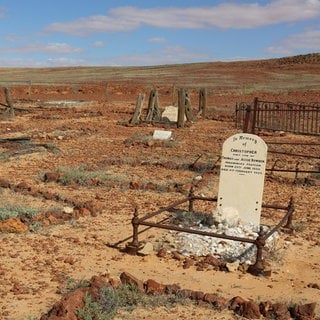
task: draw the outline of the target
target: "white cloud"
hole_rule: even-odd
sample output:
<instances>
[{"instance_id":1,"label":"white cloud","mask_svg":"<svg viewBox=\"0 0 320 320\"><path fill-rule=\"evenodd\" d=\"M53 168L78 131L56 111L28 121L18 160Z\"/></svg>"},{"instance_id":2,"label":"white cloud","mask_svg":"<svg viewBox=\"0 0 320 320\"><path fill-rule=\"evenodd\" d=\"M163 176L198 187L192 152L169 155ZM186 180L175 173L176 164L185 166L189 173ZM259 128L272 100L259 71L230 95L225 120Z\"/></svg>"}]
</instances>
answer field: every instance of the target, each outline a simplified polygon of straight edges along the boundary
<instances>
[{"instance_id":1,"label":"white cloud","mask_svg":"<svg viewBox=\"0 0 320 320\"><path fill-rule=\"evenodd\" d=\"M58 58L60 59L50 59L38 60L22 58L0 58L0 64L1 66L12 67L31 67L37 68L46 67L79 66L83 66L88 65L87 61L80 59Z\"/></svg>"},{"instance_id":2,"label":"white cloud","mask_svg":"<svg viewBox=\"0 0 320 320\"><path fill-rule=\"evenodd\" d=\"M153 43L158 43L162 44L166 42L166 39L161 37L152 37L154 38L150 38L149 37L148 42Z\"/></svg>"},{"instance_id":3,"label":"white cloud","mask_svg":"<svg viewBox=\"0 0 320 320\"><path fill-rule=\"evenodd\" d=\"M116 65L146 65L174 64L183 63L189 63L194 62L209 61L214 59L210 55L199 52L182 47L178 46L171 46L163 49L159 51L146 53L146 54L133 55L121 56L115 58L107 62L107 64Z\"/></svg>"},{"instance_id":4,"label":"white cloud","mask_svg":"<svg viewBox=\"0 0 320 320\"><path fill-rule=\"evenodd\" d=\"M7 11L5 7L0 7L0 19L1 19L6 17L6 13Z\"/></svg>"},{"instance_id":5,"label":"white cloud","mask_svg":"<svg viewBox=\"0 0 320 320\"><path fill-rule=\"evenodd\" d=\"M31 53L54 54L58 55L63 54L69 54L80 53L84 51L80 48L74 47L69 45L65 43L46 43L48 44L37 42L31 42L33 43L28 43L23 45L7 47L0 47L0 53L5 54L3 53L20 54Z\"/></svg>"},{"instance_id":6,"label":"white cloud","mask_svg":"<svg viewBox=\"0 0 320 320\"><path fill-rule=\"evenodd\" d=\"M247 28L253 28L275 24L300 21L311 19L315 19L320 17L320 0L271 0L267 5L260 5L256 2L238 3L227 2L219 5L210 7L168 8L160 8L142 9L134 7L120 7L110 10L107 15L92 16L65 23L56 22L47 26L46 30L55 32L59 32L81 36L97 32L111 32L130 31L145 25L162 28L200 29L219 28L223 29L232 28L236 29Z\"/></svg>"},{"instance_id":7,"label":"white cloud","mask_svg":"<svg viewBox=\"0 0 320 320\"><path fill-rule=\"evenodd\" d=\"M61 58L51 58L43 62L47 65L46 66L52 67L67 66L84 66L88 65L88 61L84 60L85 59L81 59L67 58L63 57Z\"/></svg>"},{"instance_id":8,"label":"white cloud","mask_svg":"<svg viewBox=\"0 0 320 320\"><path fill-rule=\"evenodd\" d=\"M295 54L300 51L307 52L320 52L320 29L309 29L304 32L292 35L284 39L278 44L267 48L266 51L269 54L281 54L286 55ZM316 0L309 0L314 1Z\"/></svg>"},{"instance_id":9,"label":"white cloud","mask_svg":"<svg viewBox=\"0 0 320 320\"><path fill-rule=\"evenodd\" d=\"M93 46L94 47L104 47L105 45L103 41L96 41L92 44Z\"/></svg>"}]
</instances>

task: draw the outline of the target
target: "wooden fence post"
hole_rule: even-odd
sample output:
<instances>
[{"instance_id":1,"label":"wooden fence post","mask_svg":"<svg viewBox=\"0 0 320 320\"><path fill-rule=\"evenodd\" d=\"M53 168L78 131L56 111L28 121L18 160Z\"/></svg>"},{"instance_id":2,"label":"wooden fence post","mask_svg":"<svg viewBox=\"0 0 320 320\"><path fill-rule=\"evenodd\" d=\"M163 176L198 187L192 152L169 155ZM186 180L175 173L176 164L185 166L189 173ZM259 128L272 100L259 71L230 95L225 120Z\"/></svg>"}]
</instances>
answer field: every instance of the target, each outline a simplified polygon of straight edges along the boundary
<instances>
[{"instance_id":1,"label":"wooden fence post","mask_svg":"<svg viewBox=\"0 0 320 320\"><path fill-rule=\"evenodd\" d=\"M11 95L10 88L6 87L4 88L5 100L6 98L6 103L9 109L8 108L6 112L8 112L11 117L14 117L14 108L12 99Z\"/></svg>"},{"instance_id":2,"label":"wooden fence post","mask_svg":"<svg viewBox=\"0 0 320 320\"><path fill-rule=\"evenodd\" d=\"M186 88L185 93L185 114L188 121L193 121L194 119L192 112L191 102L189 92Z\"/></svg>"},{"instance_id":3,"label":"wooden fence post","mask_svg":"<svg viewBox=\"0 0 320 320\"><path fill-rule=\"evenodd\" d=\"M29 80L28 91L29 100L31 100L32 96L32 82L33 81Z\"/></svg>"},{"instance_id":4,"label":"wooden fence post","mask_svg":"<svg viewBox=\"0 0 320 320\"><path fill-rule=\"evenodd\" d=\"M137 99L135 111L133 116L129 122L132 124L136 124L140 122L141 120L141 114L143 103L145 98L145 94L139 94Z\"/></svg>"},{"instance_id":5,"label":"wooden fence post","mask_svg":"<svg viewBox=\"0 0 320 320\"><path fill-rule=\"evenodd\" d=\"M176 104L176 87L173 83L172 90L172 106L175 106Z\"/></svg>"},{"instance_id":6,"label":"wooden fence post","mask_svg":"<svg viewBox=\"0 0 320 320\"><path fill-rule=\"evenodd\" d=\"M107 102L108 100L108 95L109 91L108 90L108 82L105 82L104 85L104 93L105 97L104 101Z\"/></svg>"},{"instance_id":7,"label":"wooden fence post","mask_svg":"<svg viewBox=\"0 0 320 320\"><path fill-rule=\"evenodd\" d=\"M178 92L178 113L177 126L178 128L182 128L184 127L185 109L185 89L181 88L180 88Z\"/></svg>"},{"instance_id":8,"label":"wooden fence post","mask_svg":"<svg viewBox=\"0 0 320 320\"><path fill-rule=\"evenodd\" d=\"M148 122L150 122L154 120L156 121L160 121L161 120L161 116L160 111L158 97L158 90L154 89L150 91L149 102L148 106L148 110L146 118L147 123Z\"/></svg>"},{"instance_id":9,"label":"wooden fence post","mask_svg":"<svg viewBox=\"0 0 320 320\"><path fill-rule=\"evenodd\" d=\"M204 118L206 117L207 101L207 89L205 88L201 88L199 92L199 108L198 115L201 115L203 119Z\"/></svg>"}]
</instances>

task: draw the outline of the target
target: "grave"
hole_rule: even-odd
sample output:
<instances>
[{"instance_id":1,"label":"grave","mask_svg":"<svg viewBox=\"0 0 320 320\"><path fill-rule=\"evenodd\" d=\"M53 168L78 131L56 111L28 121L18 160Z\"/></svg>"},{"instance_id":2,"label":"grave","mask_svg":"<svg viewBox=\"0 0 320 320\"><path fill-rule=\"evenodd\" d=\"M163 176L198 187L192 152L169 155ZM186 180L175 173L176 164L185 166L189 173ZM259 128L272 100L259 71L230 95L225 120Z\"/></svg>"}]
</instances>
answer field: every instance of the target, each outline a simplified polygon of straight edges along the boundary
<instances>
[{"instance_id":1,"label":"grave","mask_svg":"<svg viewBox=\"0 0 320 320\"><path fill-rule=\"evenodd\" d=\"M260 225L260 221L266 162L267 154L267 145L260 137L252 134L240 133L230 137L224 142L222 152L219 186L217 206L217 218L228 223L230 226L240 223L253 225L254 229L258 230Z\"/></svg>"},{"instance_id":2,"label":"grave","mask_svg":"<svg viewBox=\"0 0 320 320\"><path fill-rule=\"evenodd\" d=\"M172 122L176 123L178 120L178 107L172 106L167 106L163 112L161 116L162 120L162 121L171 122ZM186 116L184 118L186 121Z\"/></svg>"},{"instance_id":3,"label":"grave","mask_svg":"<svg viewBox=\"0 0 320 320\"><path fill-rule=\"evenodd\" d=\"M159 130L155 130L153 134L153 139L160 140L167 140L171 139L172 135L172 132L171 131Z\"/></svg>"}]
</instances>

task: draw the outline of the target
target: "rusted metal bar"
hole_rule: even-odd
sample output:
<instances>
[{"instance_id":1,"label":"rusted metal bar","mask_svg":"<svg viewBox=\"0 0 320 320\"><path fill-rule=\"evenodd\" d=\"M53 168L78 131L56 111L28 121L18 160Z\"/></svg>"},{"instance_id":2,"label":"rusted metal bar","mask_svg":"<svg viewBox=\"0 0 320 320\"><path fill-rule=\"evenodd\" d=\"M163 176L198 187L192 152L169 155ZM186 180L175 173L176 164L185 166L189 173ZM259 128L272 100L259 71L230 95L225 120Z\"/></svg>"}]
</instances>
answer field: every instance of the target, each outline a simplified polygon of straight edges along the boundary
<instances>
[{"instance_id":1,"label":"rusted metal bar","mask_svg":"<svg viewBox=\"0 0 320 320\"><path fill-rule=\"evenodd\" d=\"M262 229L260 229L259 235L256 240L255 243L255 244L257 248L256 260L255 263L248 268L248 272L256 276L263 275L264 275L264 266L262 258L263 254L263 249L265 245L265 237L263 236Z\"/></svg>"},{"instance_id":2,"label":"rusted metal bar","mask_svg":"<svg viewBox=\"0 0 320 320\"><path fill-rule=\"evenodd\" d=\"M290 103L270 102L259 100L255 97L253 105L253 110L247 109L247 112L252 111L246 120L244 116L242 119L243 127L243 131L254 133L255 128L277 130L282 130L296 133L316 135L320 134L319 118L320 110L320 106L317 104L314 106ZM241 109L237 105L236 114L237 122L238 120Z\"/></svg>"},{"instance_id":3,"label":"rusted metal bar","mask_svg":"<svg viewBox=\"0 0 320 320\"><path fill-rule=\"evenodd\" d=\"M217 197L207 197L197 196L193 196L193 199L196 200L212 201L215 202L217 201Z\"/></svg>"},{"instance_id":4,"label":"rusted metal bar","mask_svg":"<svg viewBox=\"0 0 320 320\"><path fill-rule=\"evenodd\" d=\"M248 243L255 244L257 248L256 262L248 268L248 273L249 272L255 275L264 275L265 272L262 258L264 245L265 247L266 240L282 226L292 230L292 222L294 207L293 197L291 197L288 206L283 206L266 204L262 204L262 207L272 209L283 210L287 210L287 212L278 224L267 233L265 235L261 226L258 237L255 239L230 236L227 235L204 231L181 227L170 224L163 224L164 221L168 219L167 217L159 222L155 223L146 221L148 219L167 211L173 210L176 206L189 201L189 210L193 212L193 204L195 200L200 200L217 201L216 197L210 198L195 196L193 187L191 188L188 197L174 203L173 204L159 210L144 217L139 219L137 207L135 209L132 221L133 231L132 242L128 243L126 247L126 251L131 254L137 254L141 247L138 237L139 231L138 232L139 225L143 225L149 227L148 229L153 227L157 228L206 236L224 239L234 241L244 242Z\"/></svg>"},{"instance_id":5,"label":"rusted metal bar","mask_svg":"<svg viewBox=\"0 0 320 320\"><path fill-rule=\"evenodd\" d=\"M126 252L133 255L137 254L137 253L141 246L138 239L138 235L139 233L138 231L139 225L138 210L139 209L135 208L134 213L134 215L131 221L133 227L133 231L132 242L128 243L126 246Z\"/></svg>"},{"instance_id":6,"label":"rusted metal bar","mask_svg":"<svg viewBox=\"0 0 320 320\"><path fill-rule=\"evenodd\" d=\"M313 156L301 154L295 154L286 152L282 152L278 151L268 150L268 153L282 154L291 156L302 157L312 158L319 159L320 157L318 156Z\"/></svg>"},{"instance_id":7,"label":"rusted metal bar","mask_svg":"<svg viewBox=\"0 0 320 320\"><path fill-rule=\"evenodd\" d=\"M287 207L286 206L274 205L266 204L262 204L262 207L265 208L279 210L287 210Z\"/></svg>"},{"instance_id":8,"label":"rusted metal bar","mask_svg":"<svg viewBox=\"0 0 320 320\"><path fill-rule=\"evenodd\" d=\"M258 106L258 100L257 96L254 100L253 105L253 109L252 120L250 133L254 134L255 132L256 122L256 118Z\"/></svg>"},{"instance_id":9,"label":"rusted metal bar","mask_svg":"<svg viewBox=\"0 0 320 320\"><path fill-rule=\"evenodd\" d=\"M291 196L290 201L288 205L288 217L286 225L283 227L287 229L293 230L293 226L292 222L293 220L293 214L295 210L294 201L293 196L292 198Z\"/></svg>"},{"instance_id":10,"label":"rusted metal bar","mask_svg":"<svg viewBox=\"0 0 320 320\"><path fill-rule=\"evenodd\" d=\"M189 197L187 197L183 199L175 202L172 204L166 207L164 207L158 210L157 211L139 219L138 220L139 224L140 223L157 215L163 212L168 211L176 206L177 206L186 202L189 201Z\"/></svg>"},{"instance_id":11,"label":"rusted metal bar","mask_svg":"<svg viewBox=\"0 0 320 320\"><path fill-rule=\"evenodd\" d=\"M194 207L193 209L194 199L195 201L194 196L194 189L193 185L190 189L189 194L189 212L193 212L193 211Z\"/></svg>"},{"instance_id":12,"label":"rusted metal bar","mask_svg":"<svg viewBox=\"0 0 320 320\"><path fill-rule=\"evenodd\" d=\"M249 131L249 127L251 115L251 106L249 105L247 106L245 112L246 110L243 126L243 131L244 133L248 133Z\"/></svg>"},{"instance_id":13,"label":"rusted metal bar","mask_svg":"<svg viewBox=\"0 0 320 320\"><path fill-rule=\"evenodd\" d=\"M287 172L304 173L311 173L309 174L316 173L314 174L319 173L320 173L320 171L314 170L305 170L297 169L299 170L295 169L281 169L267 168L266 171L277 172Z\"/></svg>"},{"instance_id":14,"label":"rusted metal bar","mask_svg":"<svg viewBox=\"0 0 320 320\"><path fill-rule=\"evenodd\" d=\"M238 237L230 236L222 234L215 233L198 230L187 228L179 227L175 225L169 224L164 225L164 224L155 223L143 221L143 222L139 223L142 225L154 227L162 229L171 230L182 232L184 232L194 234L218 238L230 240L243 242L250 243L254 244L256 240L254 239Z\"/></svg>"},{"instance_id":15,"label":"rusted metal bar","mask_svg":"<svg viewBox=\"0 0 320 320\"><path fill-rule=\"evenodd\" d=\"M295 210L294 205L293 197L291 197L289 203L287 207L283 207L287 212L285 215L276 226L271 229L265 236L265 239L267 239L274 233L282 227L280 226L284 226L285 228L292 229L292 218L294 210Z\"/></svg>"}]
</instances>

